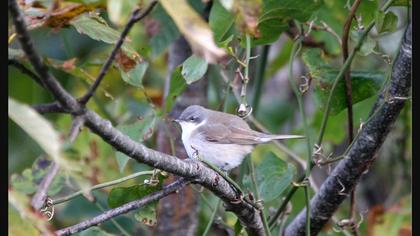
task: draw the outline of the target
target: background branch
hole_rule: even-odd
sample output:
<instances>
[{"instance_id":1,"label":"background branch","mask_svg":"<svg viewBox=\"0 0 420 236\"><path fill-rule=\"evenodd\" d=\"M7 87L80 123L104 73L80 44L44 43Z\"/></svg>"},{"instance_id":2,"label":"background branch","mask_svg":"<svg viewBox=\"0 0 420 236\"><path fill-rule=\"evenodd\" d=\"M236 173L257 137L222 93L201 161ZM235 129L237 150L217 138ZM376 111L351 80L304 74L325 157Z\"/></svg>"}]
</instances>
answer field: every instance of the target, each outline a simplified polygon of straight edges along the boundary
<instances>
[{"instance_id":1,"label":"background branch","mask_svg":"<svg viewBox=\"0 0 420 236\"><path fill-rule=\"evenodd\" d=\"M344 84L345 95L347 107L348 132L348 142L350 146L354 138L353 123L352 93L351 70L351 64L350 64L344 74L344 79L345 83ZM351 28L351 24L357 10L362 0L355 0L351 8L346 20L343 28L342 43L343 62L344 64L349 55L348 48L348 43L349 33ZM351 228L354 235L357 236L360 234L354 221L355 212L356 212L355 206L356 202L356 197L355 193L356 191L356 187L350 192L350 200L349 219L351 222Z\"/></svg>"},{"instance_id":2,"label":"background branch","mask_svg":"<svg viewBox=\"0 0 420 236\"><path fill-rule=\"evenodd\" d=\"M7 64L13 66L18 69L23 73L27 75L34 80L37 84L43 88L45 88L45 86L42 81L39 77L39 76L26 67L21 63L16 60L12 59L9 59Z\"/></svg>"},{"instance_id":3,"label":"background branch","mask_svg":"<svg viewBox=\"0 0 420 236\"><path fill-rule=\"evenodd\" d=\"M393 68L390 88L382 93L378 99L372 111L373 117L366 123L346 156L337 166L321 187L319 191L314 197L311 202L311 231L312 235L316 235L330 218L335 211L346 197L345 194L349 193L354 187L362 175L369 167L375 159L375 154L379 149L405 103L410 91L411 85L411 21L407 29L398 55L394 63ZM286 229L286 235L302 235L305 231L305 218L306 208L299 213L299 214ZM340 193L343 185L345 189L344 192Z\"/></svg>"},{"instance_id":4,"label":"background branch","mask_svg":"<svg viewBox=\"0 0 420 236\"><path fill-rule=\"evenodd\" d=\"M41 114L48 113L67 113L70 111L66 111L58 102L52 102L54 103L42 104L33 105L32 108L37 111L37 112Z\"/></svg>"},{"instance_id":5,"label":"background branch","mask_svg":"<svg viewBox=\"0 0 420 236\"><path fill-rule=\"evenodd\" d=\"M166 186L161 190L153 193L144 197L144 198L127 203L121 206L107 211L91 219L86 220L72 226L56 231L56 234L61 236L73 234L84 230L88 228L99 224L120 215L139 208L154 201L158 200L182 188L188 184L190 180L182 178L171 184Z\"/></svg>"},{"instance_id":6,"label":"background branch","mask_svg":"<svg viewBox=\"0 0 420 236\"><path fill-rule=\"evenodd\" d=\"M122 32L120 36L111 53L106 61L103 65L99 74L95 80L93 84L88 90L86 94L78 101L81 103L86 104L92 96L106 74L106 73L112 64L118 52L123 44L126 37L131 29L135 23L139 21L149 14L157 3L157 1L152 1L148 7L140 15L140 9L138 8L134 10L128 22Z\"/></svg>"}]
</instances>

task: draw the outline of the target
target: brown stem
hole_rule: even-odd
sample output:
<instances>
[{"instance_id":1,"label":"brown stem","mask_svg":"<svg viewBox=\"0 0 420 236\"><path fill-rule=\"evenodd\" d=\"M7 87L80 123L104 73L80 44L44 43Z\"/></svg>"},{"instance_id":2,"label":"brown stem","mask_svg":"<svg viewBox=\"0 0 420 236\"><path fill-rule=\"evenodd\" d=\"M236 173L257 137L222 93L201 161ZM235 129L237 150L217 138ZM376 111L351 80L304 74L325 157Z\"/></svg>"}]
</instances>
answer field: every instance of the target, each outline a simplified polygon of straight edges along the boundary
<instances>
[{"instance_id":1,"label":"brown stem","mask_svg":"<svg viewBox=\"0 0 420 236\"><path fill-rule=\"evenodd\" d=\"M353 127L353 120L352 97L351 72L351 65L349 65L347 70L345 71L344 76L345 83L344 84L345 94L347 107L348 125L348 140L350 146L354 138ZM362 0L355 0L351 8L348 16L345 22L343 32L342 40L343 62L344 64L347 59L349 55L348 48L348 39L352 21L359 6ZM355 187L350 194L350 201L349 218L351 222L354 222L354 216L356 211L355 202L356 201L355 197ZM354 235L357 236L360 234L354 223L351 228Z\"/></svg>"},{"instance_id":2,"label":"brown stem","mask_svg":"<svg viewBox=\"0 0 420 236\"><path fill-rule=\"evenodd\" d=\"M116 208L107 211L95 217L81 222L75 225L56 231L57 235L61 236L73 234L80 232L90 227L97 225L113 218L120 215L139 208L148 204L152 202L160 199L172 193L173 193L187 185L191 181L184 178L182 178L169 185L165 186L162 190L158 191L146 196L141 199L130 202Z\"/></svg>"},{"instance_id":3,"label":"brown stem","mask_svg":"<svg viewBox=\"0 0 420 236\"><path fill-rule=\"evenodd\" d=\"M349 65L348 69L345 71L344 76L345 84L344 89L345 87L346 102L348 110L348 128L349 144L351 143L354 137L353 128L353 120L352 101L352 97L351 76L350 78L351 72L351 65ZM348 39L352 21L357 9L359 6L361 2L361 0L356 0L351 8L350 12L345 22L343 31L342 42L343 59L343 63L345 62L349 55L348 48Z\"/></svg>"}]
</instances>

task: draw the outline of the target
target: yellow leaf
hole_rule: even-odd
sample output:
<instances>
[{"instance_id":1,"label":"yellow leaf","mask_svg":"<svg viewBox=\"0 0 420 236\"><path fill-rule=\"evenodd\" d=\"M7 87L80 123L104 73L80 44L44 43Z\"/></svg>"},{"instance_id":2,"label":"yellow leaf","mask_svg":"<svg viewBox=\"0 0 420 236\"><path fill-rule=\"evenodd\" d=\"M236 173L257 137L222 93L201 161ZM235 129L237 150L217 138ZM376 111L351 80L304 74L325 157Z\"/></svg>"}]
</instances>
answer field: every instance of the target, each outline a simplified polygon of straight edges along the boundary
<instances>
[{"instance_id":1,"label":"yellow leaf","mask_svg":"<svg viewBox=\"0 0 420 236\"><path fill-rule=\"evenodd\" d=\"M160 2L165 10L171 17L174 21L180 31L189 43L191 46L194 53L203 58L208 62L213 64L218 63L224 62L228 54L222 49L216 46L213 38L213 34L209 26L192 8L187 2L186 0L161 0Z\"/></svg>"}]
</instances>

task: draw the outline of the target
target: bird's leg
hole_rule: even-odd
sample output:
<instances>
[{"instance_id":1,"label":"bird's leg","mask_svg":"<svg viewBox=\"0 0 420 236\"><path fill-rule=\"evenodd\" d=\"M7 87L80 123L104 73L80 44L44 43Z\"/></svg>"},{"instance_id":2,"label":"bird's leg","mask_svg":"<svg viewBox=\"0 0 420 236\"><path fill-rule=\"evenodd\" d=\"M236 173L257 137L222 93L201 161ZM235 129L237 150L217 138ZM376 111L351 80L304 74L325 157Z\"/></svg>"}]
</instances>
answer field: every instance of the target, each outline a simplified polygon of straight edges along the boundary
<instances>
[{"instance_id":1,"label":"bird's leg","mask_svg":"<svg viewBox=\"0 0 420 236\"><path fill-rule=\"evenodd\" d=\"M201 161L202 160L199 155L198 149L197 149L191 145L192 146L190 146L192 150L194 150L193 154L192 152L192 157L193 159L197 159Z\"/></svg>"},{"instance_id":2,"label":"bird's leg","mask_svg":"<svg viewBox=\"0 0 420 236\"><path fill-rule=\"evenodd\" d=\"M239 196L243 195L242 192L242 191L239 185L229 177L227 171L224 171L220 169L211 163L203 159L200 160L207 165L209 167L220 175L229 183ZM239 197L240 200L243 197Z\"/></svg>"}]
</instances>

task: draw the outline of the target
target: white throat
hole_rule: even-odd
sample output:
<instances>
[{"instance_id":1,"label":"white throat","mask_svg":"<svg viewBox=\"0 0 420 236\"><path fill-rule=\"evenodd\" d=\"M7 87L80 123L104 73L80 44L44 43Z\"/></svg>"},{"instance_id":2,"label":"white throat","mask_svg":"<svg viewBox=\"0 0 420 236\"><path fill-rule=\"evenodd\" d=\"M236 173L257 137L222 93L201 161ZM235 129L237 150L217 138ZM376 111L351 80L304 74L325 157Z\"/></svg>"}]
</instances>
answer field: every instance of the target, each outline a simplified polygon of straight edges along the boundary
<instances>
[{"instance_id":1,"label":"white throat","mask_svg":"<svg viewBox=\"0 0 420 236\"><path fill-rule=\"evenodd\" d=\"M192 158L192 155L193 151L191 148L192 141L191 138L192 133L198 128L204 124L206 120L203 120L201 123L197 124L196 124L189 122L180 122L180 123L182 130L182 141L187 152L190 158Z\"/></svg>"}]
</instances>

